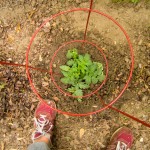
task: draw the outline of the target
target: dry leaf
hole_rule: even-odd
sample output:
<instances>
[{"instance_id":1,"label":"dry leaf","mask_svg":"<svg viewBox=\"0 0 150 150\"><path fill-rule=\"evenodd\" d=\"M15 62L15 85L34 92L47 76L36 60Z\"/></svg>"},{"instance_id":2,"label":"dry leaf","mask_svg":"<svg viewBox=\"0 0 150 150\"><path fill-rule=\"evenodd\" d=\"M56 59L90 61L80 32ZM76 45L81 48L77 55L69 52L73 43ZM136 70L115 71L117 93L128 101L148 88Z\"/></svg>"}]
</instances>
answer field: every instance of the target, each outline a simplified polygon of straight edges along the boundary
<instances>
[{"instance_id":1,"label":"dry leaf","mask_svg":"<svg viewBox=\"0 0 150 150\"><path fill-rule=\"evenodd\" d=\"M21 30L21 26L19 22L16 27L16 31L18 34Z\"/></svg>"},{"instance_id":2,"label":"dry leaf","mask_svg":"<svg viewBox=\"0 0 150 150\"><path fill-rule=\"evenodd\" d=\"M67 120L69 117L69 116L65 114L63 114Z\"/></svg>"},{"instance_id":3,"label":"dry leaf","mask_svg":"<svg viewBox=\"0 0 150 150\"><path fill-rule=\"evenodd\" d=\"M5 146L4 142L1 141L1 150L4 150L4 146Z\"/></svg>"},{"instance_id":4,"label":"dry leaf","mask_svg":"<svg viewBox=\"0 0 150 150\"><path fill-rule=\"evenodd\" d=\"M32 103L30 110L32 111L35 107Z\"/></svg>"},{"instance_id":5,"label":"dry leaf","mask_svg":"<svg viewBox=\"0 0 150 150\"><path fill-rule=\"evenodd\" d=\"M56 101L58 101L61 100L57 97L53 97L53 99Z\"/></svg>"},{"instance_id":6,"label":"dry leaf","mask_svg":"<svg viewBox=\"0 0 150 150\"><path fill-rule=\"evenodd\" d=\"M85 130L82 128L81 128L79 133L79 137L82 138L83 134L84 136Z\"/></svg>"},{"instance_id":7,"label":"dry leaf","mask_svg":"<svg viewBox=\"0 0 150 150\"><path fill-rule=\"evenodd\" d=\"M39 55L39 61L41 62L43 60L41 55Z\"/></svg>"},{"instance_id":8,"label":"dry leaf","mask_svg":"<svg viewBox=\"0 0 150 150\"><path fill-rule=\"evenodd\" d=\"M23 138L17 138L18 141L25 139Z\"/></svg>"},{"instance_id":9,"label":"dry leaf","mask_svg":"<svg viewBox=\"0 0 150 150\"><path fill-rule=\"evenodd\" d=\"M36 98L32 98L32 102L35 103L33 102L38 102L38 99Z\"/></svg>"}]
</instances>

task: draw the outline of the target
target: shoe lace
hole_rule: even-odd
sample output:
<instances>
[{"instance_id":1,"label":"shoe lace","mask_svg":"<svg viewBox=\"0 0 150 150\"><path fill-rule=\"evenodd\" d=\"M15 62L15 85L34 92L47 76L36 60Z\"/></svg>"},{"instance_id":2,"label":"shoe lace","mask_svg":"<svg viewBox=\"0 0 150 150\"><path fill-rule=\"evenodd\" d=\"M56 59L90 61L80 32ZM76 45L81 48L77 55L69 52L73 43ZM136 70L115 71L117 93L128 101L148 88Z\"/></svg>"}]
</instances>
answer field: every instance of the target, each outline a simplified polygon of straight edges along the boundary
<instances>
[{"instance_id":1,"label":"shoe lace","mask_svg":"<svg viewBox=\"0 0 150 150\"><path fill-rule=\"evenodd\" d=\"M130 150L126 148L128 147L127 146L124 142L118 141L117 145L116 150Z\"/></svg>"},{"instance_id":2,"label":"shoe lace","mask_svg":"<svg viewBox=\"0 0 150 150\"><path fill-rule=\"evenodd\" d=\"M37 119L38 118L34 118L34 122L36 126L36 130L33 132L32 136L32 140L34 140L40 137L44 135L52 129L53 125L46 117L46 115L41 115L40 113L40 117ZM40 133L40 136L39 136L36 138L35 139L35 135L36 133ZM49 125L49 127L46 131L44 128L46 126Z\"/></svg>"}]
</instances>

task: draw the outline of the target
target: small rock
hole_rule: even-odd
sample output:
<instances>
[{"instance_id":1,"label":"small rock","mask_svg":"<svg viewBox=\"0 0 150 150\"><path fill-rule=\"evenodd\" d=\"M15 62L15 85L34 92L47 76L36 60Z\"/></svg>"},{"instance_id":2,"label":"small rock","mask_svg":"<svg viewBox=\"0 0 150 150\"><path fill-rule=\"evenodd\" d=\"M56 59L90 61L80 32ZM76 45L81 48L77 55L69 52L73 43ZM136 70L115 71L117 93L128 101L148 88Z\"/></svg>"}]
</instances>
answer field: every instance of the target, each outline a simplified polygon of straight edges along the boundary
<instances>
[{"instance_id":1,"label":"small rock","mask_svg":"<svg viewBox=\"0 0 150 150\"><path fill-rule=\"evenodd\" d=\"M42 86L46 87L47 85L48 87L49 83L44 81L42 82Z\"/></svg>"},{"instance_id":2,"label":"small rock","mask_svg":"<svg viewBox=\"0 0 150 150\"><path fill-rule=\"evenodd\" d=\"M46 28L49 28L50 27L50 23L48 21L45 25Z\"/></svg>"},{"instance_id":3,"label":"small rock","mask_svg":"<svg viewBox=\"0 0 150 150\"><path fill-rule=\"evenodd\" d=\"M60 29L61 33L63 30L62 26Z\"/></svg>"},{"instance_id":4,"label":"small rock","mask_svg":"<svg viewBox=\"0 0 150 150\"><path fill-rule=\"evenodd\" d=\"M6 60L11 61L12 61L12 58L9 58Z\"/></svg>"},{"instance_id":5,"label":"small rock","mask_svg":"<svg viewBox=\"0 0 150 150\"><path fill-rule=\"evenodd\" d=\"M142 64L139 64L139 68L142 68Z\"/></svg>"},{"instance_id":6,"label":"small rock","mask_svg":"<svg viewBox=\"0 0 150 150\"><path fill-rule=\"evenodd\" d=\"M58 66L55 64L53 64L53 67L56 68Z\"/></svg>"},{"instance_id":7,"label":"small rock","mask_svg":"<svg viewBox=\"0 0 150 150\"><path fill-rule=\"evenodd\" d=\"M41 62L43 60L41 55L39 55L39 61Z\"/></svg>"},{"instance_id":8,"label":"small rock","mask_svg":"<svg viewBox=\"0 0 150 150\"><path fill-rule=\"evenodd\" d=\"M144 140L143 138L140 138L140 139L141 144Z\"/></svg>"}]
</instances>

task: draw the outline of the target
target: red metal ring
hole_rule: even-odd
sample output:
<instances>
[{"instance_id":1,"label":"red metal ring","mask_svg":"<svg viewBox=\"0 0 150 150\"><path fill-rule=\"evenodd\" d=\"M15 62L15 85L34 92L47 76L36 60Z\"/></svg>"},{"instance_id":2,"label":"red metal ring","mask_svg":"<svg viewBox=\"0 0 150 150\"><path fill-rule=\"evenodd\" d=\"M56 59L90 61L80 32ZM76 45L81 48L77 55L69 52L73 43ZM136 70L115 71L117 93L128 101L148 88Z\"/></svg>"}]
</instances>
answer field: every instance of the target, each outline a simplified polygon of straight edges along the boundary
<instances>
[{"instance_id":1,"label":"red metal ring","mask_svg":"<svg viewBox=\"0 0 150 150\"><path fill-rule=\"evenodd\" d=\"M34 93L36 94L40 101L41 101L47 105L48 105L45 101L40 95L34 86L33 81L32 83L31 77L29 72L28 61L29 63L28 57L31 46L34 39L37 34L45 24L49 21L50 21L58 16L59 16L66 13L78 11L82 11L89 12L89 11L94 12L100 15L104 16L110 20L118 26L124 34L127 40L130 50L130 55L131 59L130 70L128 78L125 85L121 91L120 91L119 95L106 106L96 111L83 114L77 114L69 112L65 112L61 110L52 108L52 107L50 108L60 113L65 114L72 116L85 116L94 114L102 111L107 109L108 108L118 100L122 95L128 86L129 83L131 79L134 66L134 61L133 48L128 35L122 26L115 20L110 16L99 11L86 8L75 8L77 9L73 9L65 11L59 13L54 15L47 19L45 21L34 33L31 39L26 52L26 71L30 85Z\"/></svg>"},{"instance_id":2,"label":"red metal ring","mask_svg":"<svg viewBox=\"0 0 150 150\"><path fill-rule=\"evenodd\" d=\"M68 42L65 43L56 50L51 60L50 65L50 72L52 81L58 90L62 93L68 96L76 98L82 98L89 97L99 91L105 83L108 75L108 63L105 55L101 49L95 44L91 42L89 42L85 40L76 40ZM94 91L90 93L83 96L74 96L69 93L68 93L63 90L62 89L55 81L54 77L53 76L52 65L53 67L53 62L57 54L61 49L62 48L69 44L73 43L77 43L75 42L83 43L87 43L92 45L98 49L102 55L105 61L106 66L105 67L105 78L104 80L98 88Z\"/></svg>"}]
</instances>

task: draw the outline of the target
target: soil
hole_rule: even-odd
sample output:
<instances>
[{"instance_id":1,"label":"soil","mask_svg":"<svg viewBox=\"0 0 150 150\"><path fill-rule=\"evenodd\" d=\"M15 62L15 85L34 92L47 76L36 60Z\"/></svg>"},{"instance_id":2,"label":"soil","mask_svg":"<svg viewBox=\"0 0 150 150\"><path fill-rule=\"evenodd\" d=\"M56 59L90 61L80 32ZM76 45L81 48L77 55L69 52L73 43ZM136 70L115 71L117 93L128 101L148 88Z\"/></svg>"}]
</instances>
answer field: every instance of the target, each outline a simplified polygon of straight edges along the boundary
<instances>
[{"instance_id":1,"label":"soil","mask_svg":"<svg viewBox=\"0 0 150 150\"><path fill-rule=\"evenodd\" d=\"M103 107L100 97L107 104L117 97L125 85L129 75L131 59L129 46L124 35L118 27L111 21L105 17L92 12L91 15L86 40L93 42L102 49L106 56L109 66L109 71L106 84L94 95L87 98L83 98L83 102L78 102L75 98L69 97L59 91L51 80L49 72L51 59L57 49L64 43L73 40L83 40L84 32L88 13L84 11L76 11L61 15L46 23L36 36L32 44L29 55L29 66L46 70L46 72L41 72L40 70L30 69L30 73L35 87L43 99L55 101L58 109L69 112L76 113L85 113L95 111ZM128 34L133 45L135 62L132 79L128 87L122 96L113 106L142 120L150 124L150 65L150 10L150 1L141 1L137 4L129 3L113 3L110 1L102 1L94 0L93 9L98 10L111 16L121 24ZM125 126L129 127L132 131L134 135L134 142L131 150L150 150L150 130L149 128L110 109L108 109L100 113L84 117L73 117L62 114L57 115L55 122L52 150L74 150L78 149L85 150L105 150L114 131L120 127ZM89 8L89 0L60 0L62 1L54 0L50 1L46 0L34 0L24 1L26 0L14 1L10 0L8 1L0 1L0 61L4 61L12 63L25 64L25 54L32 35L37 28L42 24L44 20L59 12L73 8ZM32 91L30 87L26 72L24 67L20 67L7 65L0 65L0 147L4 150L25 150L31 142L31 136L33 129L33 120L34 112L38 103L38 99ZM67 45L60 50L54 60L52 67L54 80L66 93L66 86L60 82L61 75L59 66L66 63L65 55L67 50L74 47L79 49L79 53L89 53L94 61L98 61L102 63L105 69L105 62L99 50L88 44L83 44L78 42ZM97 89L100 85L98 84L83 92L87 94Z\"/></svg>"}]
</instances>

